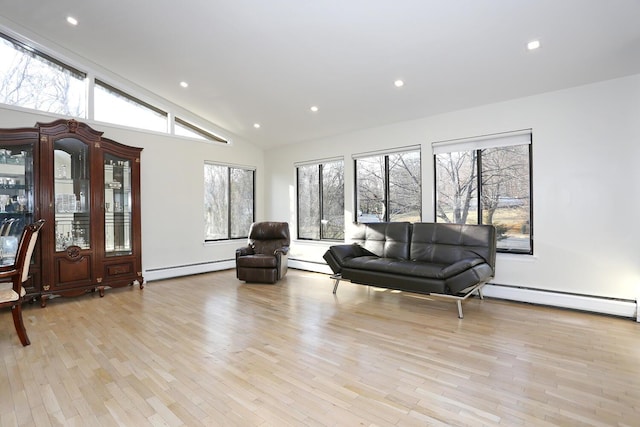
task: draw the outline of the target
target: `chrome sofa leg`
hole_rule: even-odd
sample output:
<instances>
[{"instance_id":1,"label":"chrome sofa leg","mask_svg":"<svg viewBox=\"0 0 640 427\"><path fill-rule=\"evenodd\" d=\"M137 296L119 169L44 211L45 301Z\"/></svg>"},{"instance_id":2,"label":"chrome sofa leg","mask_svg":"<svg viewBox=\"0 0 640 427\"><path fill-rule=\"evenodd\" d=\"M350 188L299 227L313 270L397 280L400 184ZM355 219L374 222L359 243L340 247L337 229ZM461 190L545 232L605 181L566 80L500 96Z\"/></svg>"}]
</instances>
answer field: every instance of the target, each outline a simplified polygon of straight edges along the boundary
<instances>
[{"instance_id":1,"label":"chrome sofa leg","mask_svg":"<svg viewBox=\"0 0 640 427\"><path fill-rule=\"evenodd\" d=\"M333 290L333 294L336 294L337 289L341 278L341 276L340 274L336 274L336 275L331 276L331 278L335 279L334 287Z\"/></svg>"},{"instance_id":2,"label":"chrome sofa leg","mask_svg":"<svg viewBox=\"0 0 640 427\"><path fill-rule=\"evenodd\" d=\"M461 319L463 319L462 302L461 300L457 300L456 302L458 311L458 317Z\"/></svg>"}]
</instances>

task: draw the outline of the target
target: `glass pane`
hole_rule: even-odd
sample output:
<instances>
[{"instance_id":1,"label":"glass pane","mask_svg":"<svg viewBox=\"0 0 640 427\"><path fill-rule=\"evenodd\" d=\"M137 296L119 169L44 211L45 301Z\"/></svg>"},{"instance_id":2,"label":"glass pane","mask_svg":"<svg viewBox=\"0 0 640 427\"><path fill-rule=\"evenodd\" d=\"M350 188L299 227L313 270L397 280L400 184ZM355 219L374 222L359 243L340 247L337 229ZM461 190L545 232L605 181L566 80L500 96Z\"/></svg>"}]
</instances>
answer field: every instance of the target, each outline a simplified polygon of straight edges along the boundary
<instances>
[{"instance_id":1,"label":"glass pane","mask_svg":"<svg viewBox=\"0 0 640 427\"><path fill-rule=\"evenodd\" d=\"M240 238L248 236L249 229L254 220L254 171L234 168L231 168L230 173L231 173L230 192L231 201L230 205L231 211L231 238Z\"/></svg>"},{"instance_id":2,"label":"glass pane","mask_svg":"<svg viewBox=\"0 0 640 427\"><path fill-rule=\"evenodd\" d=\"M177 122L175 122L174 125L174 131L175 135L189 137L198 139L203 140L207 140L204 136L185 126L184 126Z\"/></svg>"},{"instance_id":3,"label":"glass pane","mask_svg":"<svg viewBox=\"0 0 640 427\"><path fill-rule=\"evenodd\" d=\"M398 221L421 222L421 161L420 152L416 151L389 155L389 221Z\"/></svg>"},{"instance_id":4,"label":"glass pane","mask_svg":"<svg viewBox=\"0 0 640 427\"><path fill-rule=\"evenodd\" d=\"M357 201L357 222L361 223L381 222L385 221L385 211L386 207L385 192L385 156L376 156L374 157L361 158L356 160Z\"/></svg>"},{"instance_id":5,"label":"glass pane","mask_svg":"<svg viewBox=\"0 0 640 427\"><path fill-rule=\"evenodd\" d=\"M34 203L33 144L26 144L22 145L0 145L0 264L12 264L15 259L19 239L24 226L34 221L33 213Z\"/></svg>"},{"instance_id":6,"label":"glass pane","mask_svg":"<svg viewBox=\"0 0 640 427\"><path fill-rule=\"evenodd\" d=\"M225 166L206 164L204 166L204 183L205 227L205 240L212 240L227 239L229 235L228 230L229 219L228 216L228 196L229 168Z\"/></svg>"},{"instance_id":7,"label":"glass pane","mask_svg":"<svg viewBox=\"0 0 640 427\"><path fill-rule=\"evenodd\" d=\"M94 90L94 96L95 120L127 126L167 133L168 124L167 119L167 115L156 111L135 100L128 97L96 82Z\"/></svg>"},{"instance_id":8,"label":"glass pane","mask_svg":"<svg viewBox=\"0 0 640 427\"><path fill-rule=\"evenodd\" d=\"M310 165L306 166L301 166L297 168L298 194L298 237L302 239L320 239L320 222L319 199L319 165Z\"/></svg>"},{"instance_id":9,"label":"glass pane","mask_svg":"<svg viewBox=\"0 0 640 427\"><path fill-rule=\"evenodd\" d=\"M482 150L482 195L481 199L482 207L482 218L484 224L492 224L496 227L498 234L498 249L520 252L530 252L530 187L529 146L525 145L495 148Z\"/></svg>"},{"instance_id":10,"label":"glass pane","mask_svg":"<svg viewBox=\"0 0 640 427\"><path fill-rule=\"evenodd\" d=\"M331 239L340 240L344 239L344 161L333 162L322 164L322 218L321 222L322 230L322 239Z\"/></svg>"},{"instance_id":11,"label":"glass pane","mask_svg":"<svg viewBox=\"0 0 640 427\"><path fill-rule=\"evenodd\" d=\"M90 192L89 155L88 146L81 141L74 138L62 138L54 142L54 178L55 222L56 250L61 252L70 246L77 246L83 249L88 249L90 240Z\"/></svg>"},{"instance_id":12,"label":"glass pane","mask_svg":"<svg viewBox=\"0 0 640 427\"><path fill-rule=\"evenodd\" d=\"M437 221L462 224L478 224L477 207L477 188L476 151L468 151L466 152L459 152L445 153L436 155L436 215Z\"/></svg>"},{"instance_id":13,"label":"glass pane","mask_svg":"<svg viewBox=\"0 0 640 427\"><path fill-rule=\"evenodd\" d=\"M76 74L60 65L50 61L34 52L22 48L4 38L0 38L0 102L57 114L85 118L86 91L85 86L85 78Z\"/></svg>"},{"instance_id":14,"label":"glass pane","mask_svg":"<svg viewBox=\"0 0 640 427\"><path fill-rule=\"evenodd\" d=\"M132 224L131 164L129 160L109 154L104 154L104 181L105 185L104 194L105 229L105 251L107 256L127 255L132 253Z\"/></svg>"}]
</instances>

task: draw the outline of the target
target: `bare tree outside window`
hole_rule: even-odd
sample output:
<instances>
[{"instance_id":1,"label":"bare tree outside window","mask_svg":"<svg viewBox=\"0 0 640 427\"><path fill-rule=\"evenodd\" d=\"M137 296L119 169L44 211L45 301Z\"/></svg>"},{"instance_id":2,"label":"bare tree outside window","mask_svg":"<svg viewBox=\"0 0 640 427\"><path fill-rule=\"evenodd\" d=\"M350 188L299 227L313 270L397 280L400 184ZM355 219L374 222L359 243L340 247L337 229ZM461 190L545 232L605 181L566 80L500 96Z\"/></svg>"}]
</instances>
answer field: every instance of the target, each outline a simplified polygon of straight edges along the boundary
<instances>
[{"instance_id":1,"label":"bare tree outside window","mask_svg":"<svg viewBox=\"0 0 640 427\"><path fill-rule=\"evenodd\" d=\"M382 222L386 220L386 213L387 204L385 187L386 175L385 156L375 156L371 157L360 158L356 160L356 165L357 217L357 222L367 223L370 222Z\"/></svg>"},{"instance_id":2,"label":"bare tree outside window","mask_svg":"<svg viewBox=\"0 0 640 427\"><path fill-rule=\"evenodd\" d=\"M408 152L404 153L394 154L389 156L389 221L402 221L417 222L421 221L421 181L420 152Z\"/></svg>"},{"instance_id":3,"label":"bare tree outside window","mask_svg":"<svg viewBox=\"0 0 640 427\"><path fill-rule=\"evenodd\" d=\"M7 104L73 117L86 118L85 108L86 100L85 77L57 63L50 61L36 52L27 50L0 36L0 102Z\"/></svg>"},{"instance_id":4,"label":"bare tree outside window","mask_svg":"<svg viewBox=\"0 0 640 427\"><path fill-rule=\"evenodd\" d=\"M254 171L237 168L230 168L231 177L230 184L230 202L231 220L230 222L231 228L230 238L239 238L246 237L254 218Z\"/></svg>"},{"instance_id":5,"label":"bare tree outside window","mask_svg":"<svg viewBox=\"0 0 640 427\"><path fill-rule=\"evenodd\" d=\"M297 170L298 212L298 238L314 240L344 240L344 162L341 160L319 164L298 166Z\"/></svg>"},{"instance_id":6,"label":"bare tree outside window","mask_svg":"<svg viewBox=\"0 0 640 427\"><path fill-rule=\"evenodd\" d=\"M344 161L326 163L322 165L322 214L321 225L322 239L339 240L344 240Z\"/></svg>"},{"instance_id":7,"label":"bare tree outside window","mask_svg":"<svg viewBox=\"0 0 640 427\"><path fill-rule=\"evenodd\" d=\"M205 192L204 196L205 218L205 240L216 240L225 239L229 237L228 226L228 220L229 216L228 205L228 187L229 183L228 178L228 167L216 165L205 164L204 171L204 184Z\"/></svg>"},{"instance_id":8,"label":"bare tree outside window","mask_svg":"<svg viewBox=\"0 0 640 427\"><path fill-rule=\"evenodd\" d=\"M409 151L400 153L358 158L356 160L356 181L357 221L362 223L392 221L400 221L419 222L421 218L421 160L419 151Z\"/></svg>"},{"instance_id":9,"label":"bare tree outside window","mask_svg":"<svg viewBox=\"0 0 640 427\"><path fill-rule=\"evenodd\" d=\"M205 163L204 168L204 190L205 240L218 240L247 237L250 226L254 219L255 182L253 170L225 166Z\"/></svg>"},{"instance_id":10,"label":"bare tree outside window","mask_svg":"<svg viewBox=\"0 0 640 427\"><path fill-rule=\"evenodd\" d=\"M464 224L493 224L498 232L498 250L504 252L531 253L531 231L530 144L525 144L466 151L435 154L436 174L436 221Z\"/></svg>"}]
</instances>

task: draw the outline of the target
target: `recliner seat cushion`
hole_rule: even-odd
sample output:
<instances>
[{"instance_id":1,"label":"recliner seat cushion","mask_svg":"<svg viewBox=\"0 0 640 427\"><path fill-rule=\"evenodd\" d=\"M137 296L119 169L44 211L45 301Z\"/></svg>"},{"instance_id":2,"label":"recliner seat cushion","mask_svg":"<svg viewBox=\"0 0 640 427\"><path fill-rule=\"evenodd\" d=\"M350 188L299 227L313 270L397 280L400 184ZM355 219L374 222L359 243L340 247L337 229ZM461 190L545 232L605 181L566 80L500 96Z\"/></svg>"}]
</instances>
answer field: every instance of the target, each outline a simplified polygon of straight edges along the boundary
<instances>
[{"instance_id":1,"label":"recliner seat cushion","mask_svg":"<svg viewBox=\"0 0 640 427\"><path fill-rule=\"evenodd\" d=\"M237 267L256 268L277 268L277 261L276 257L272 255L257 254L238 257L236 263Z\"/></svg>"}]
</instances>

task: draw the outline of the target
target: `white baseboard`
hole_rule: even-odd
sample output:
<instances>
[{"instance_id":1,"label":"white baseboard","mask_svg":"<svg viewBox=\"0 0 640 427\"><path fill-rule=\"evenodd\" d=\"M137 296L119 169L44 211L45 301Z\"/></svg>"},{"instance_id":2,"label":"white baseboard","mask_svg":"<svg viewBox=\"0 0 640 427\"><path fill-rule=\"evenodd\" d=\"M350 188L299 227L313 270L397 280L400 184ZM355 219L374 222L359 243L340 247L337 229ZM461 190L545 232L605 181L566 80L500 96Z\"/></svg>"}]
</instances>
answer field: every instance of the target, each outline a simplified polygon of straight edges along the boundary
<instances>
[{"instance_id":1,"label":"white baseboard","mask_svg":"<svg viewBox=\"0 0 640 427\"><path fill-rule=\"evenodd\" d=\"M144 270L144 276L146 282L151 281L191 275L231 269L235 268L235 260L226 260L222 261L177 266L162 268Z\"/></svg>"},{"instance_id":2,"label":"white baseboard","mask_svg":"<svg viewBox=\"0 0 640 427\"><path fill-rule=\"evenodd\" d=\"M535 304L565 308L592 312L624 317L633 318L638 316L638 302L631 300L622 300L591 296L579 295L540 290L502 285L488 284L483 287L483 292L484 296Z\"/></svg>"},{"instance_id":3,"label":"white baseboard","mask_svg":"<svg viewBox=\"0 0 640 427\"><path fill-rule=\"evenodd\" d=\"M320 273L329 274L334 274L330 268L327 264L293 259L289 259L288 264L289 268L299 269L302 270Z\"/></svg>"}]
</instances>

